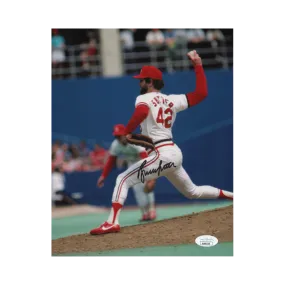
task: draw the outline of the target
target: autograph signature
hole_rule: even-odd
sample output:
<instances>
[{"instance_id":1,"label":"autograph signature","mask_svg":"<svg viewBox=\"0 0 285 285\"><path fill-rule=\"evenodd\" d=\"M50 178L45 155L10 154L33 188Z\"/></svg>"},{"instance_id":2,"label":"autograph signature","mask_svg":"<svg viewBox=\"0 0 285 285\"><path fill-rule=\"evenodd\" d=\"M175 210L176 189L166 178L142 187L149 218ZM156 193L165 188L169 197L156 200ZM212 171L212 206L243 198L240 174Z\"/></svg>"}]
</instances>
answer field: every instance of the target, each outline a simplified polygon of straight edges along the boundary
<instances>
[{"instance_id":1,"label":"autograph signature","mask_svg":"<svg viewBox=\"0 0 285 285\"><path fill-rule=\"evenodd\" d=\"M157 173L158 176L160 176L160 173L165 170L172 167L176 167L174 163L172 162L166 163L166 164L162 166L162 161L161 159L158 168L154 169L149 169L151 170L147 171L143 169L147 162L146 159L141 165L138 171L138 175L137 178L141 180L142 183L144 183L145 179L145 177L151 174L156 173Z\"/></svg>"}]
</instances>

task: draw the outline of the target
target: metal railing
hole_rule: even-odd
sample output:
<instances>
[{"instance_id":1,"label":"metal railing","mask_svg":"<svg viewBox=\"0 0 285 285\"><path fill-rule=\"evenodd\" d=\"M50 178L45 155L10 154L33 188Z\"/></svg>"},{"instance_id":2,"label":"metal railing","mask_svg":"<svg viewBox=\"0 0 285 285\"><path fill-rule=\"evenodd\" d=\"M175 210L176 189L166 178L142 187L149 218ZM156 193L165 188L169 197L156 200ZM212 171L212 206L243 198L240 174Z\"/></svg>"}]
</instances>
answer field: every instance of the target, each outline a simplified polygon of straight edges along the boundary
<instances>
[{"instance_id":1,"label":"metal railing","mask_svg":"<svg viewBox=\"0 0 285 285\"><path fill-rule=\"evenodd\" d=\"M52 64L52 78L72 78L83 77L102 76L102 66L100 52L100 48L97 44L96 49L96 55L85 55L84 59L82 53L87 52L88 48L88 45L75 45L73 46L66 46L63 51L64 51L65 59L62 63Z\"/></svg>"},{"instance_id":2,"label":"metal railing","mask_svg":"<svg viewBox=\"0 0 285 285\"><path fill-rule=\"evenodd\" d=\"M132 50L125 50L122 45L122 62L124 73L129 74L139 72L143 65L154 65L166 72L173 72L179 70L185 70L189 69L191 65L186 55L189 50L189 44L186 42L180 43L173 49L168 48L167 45L163 45L158 48L151 47L145 42L136 42ZM52 77L57 78L97 77L103 75L102 64L99 44L96 48L96 55L88 56L83 59L82 52L86 51L89 45L80 45L78 46L67 46L64 51L65 53L65 61L58 65L52 67ZM207 68L213 67L226 69L233 65L233 46L226 41L222 41L216 46L211 47L210 42L207 43L208 47L194 47L201 56L202 58L204 67Z\"/></svg>"},{"instance_id":3,"label":"metal railing","mask_svg":"<svg viewBox=\"0 0 285 285\"><path fill-rule=\"evenodd\" d=\"M173 72L179 70L188 70L191 65L187 56L187 52L192 49L196 49L202 59L204 67L207 68L213 67L226 69L232 66L233 62L233 48L232 44L227 44L227 40L221 42L216 46L212 47L210 42L204 42L199 48L199 45L190 45L185 41L179 43L175 48L169 48L166 44L156 48L150 46L145 42L137 42L132 51L128 50L123 51L123 64L125 73L131 73L138 72L143 65L153 65L167 72ZM203 45L209 47L200 47Z\"/></svg>"}]
</instances>

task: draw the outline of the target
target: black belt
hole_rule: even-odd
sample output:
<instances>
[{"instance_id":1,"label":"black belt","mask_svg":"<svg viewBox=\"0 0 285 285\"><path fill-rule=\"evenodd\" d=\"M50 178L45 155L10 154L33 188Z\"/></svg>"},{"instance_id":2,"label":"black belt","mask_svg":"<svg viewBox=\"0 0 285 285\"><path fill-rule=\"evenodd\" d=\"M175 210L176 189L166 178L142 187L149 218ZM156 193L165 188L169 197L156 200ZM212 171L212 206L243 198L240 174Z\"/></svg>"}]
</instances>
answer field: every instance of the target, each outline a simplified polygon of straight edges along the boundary
<instances>
[{"instance_id":1,"label":"black belt","mask_svg":"<svg viewBox=\"0 0 285 285\"><path fill-rule=\"evenodd\" d=\"M158 144L163 142L172 141L172 139L162 139L164 140L160 140L156 142L154 142L154 145ZM147 152L149 149L151 149L146 147Z\"/></svg>"},{"instance_id":2,"label":"black belt","mask_svg":"<svg viewBox=\"0 0 285 285\"><path fill-rule=\"evenodd\" d=\"M168 141L172 141L172 139L162 139L164 140L160 140L154 143L154 145L164 142Z\"/></svg>"}]
</instances>

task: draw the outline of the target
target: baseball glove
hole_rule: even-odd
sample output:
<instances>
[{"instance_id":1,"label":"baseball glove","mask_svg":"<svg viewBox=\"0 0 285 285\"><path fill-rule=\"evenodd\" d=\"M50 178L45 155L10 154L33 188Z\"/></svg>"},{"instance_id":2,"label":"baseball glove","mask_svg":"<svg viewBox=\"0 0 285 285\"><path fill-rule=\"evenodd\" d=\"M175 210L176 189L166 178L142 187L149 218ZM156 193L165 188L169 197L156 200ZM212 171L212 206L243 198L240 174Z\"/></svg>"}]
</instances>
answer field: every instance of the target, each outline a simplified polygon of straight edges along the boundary
<instances>
[{"instance_id":1,"label":"baseball glove","mask_svg":"<svg viewBox=\"0 0 285 285\"><path fill-rule=\"evenodd\" d=\"M147 136L140 134L129 134L126 136L127 142L134 145L138 145L146 148L147 149L152 149L152 151L155 147L153 142L151 138Z\"/></svg>"}]
</instances>

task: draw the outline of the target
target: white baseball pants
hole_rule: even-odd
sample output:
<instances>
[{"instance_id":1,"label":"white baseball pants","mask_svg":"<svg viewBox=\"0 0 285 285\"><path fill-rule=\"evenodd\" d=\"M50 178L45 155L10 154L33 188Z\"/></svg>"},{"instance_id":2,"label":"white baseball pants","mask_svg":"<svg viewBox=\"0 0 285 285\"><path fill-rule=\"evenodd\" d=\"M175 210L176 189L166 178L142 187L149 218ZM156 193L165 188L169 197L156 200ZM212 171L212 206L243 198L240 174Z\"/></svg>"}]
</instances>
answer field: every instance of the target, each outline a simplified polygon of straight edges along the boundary
<instances>
[{"instance_id":1,"label":"white baseball pants","mask_svg":"<svg viewBox=\"0 0 285 285\"><path fill-rule=\"evenodd\" d=\"M183 157L182 153L179 147L173 143L163 143L157 146L157 151L151 152L149 157L141 160L134 164L124 172L120 174L117 178L112 198L112 203L116 202L123 205L127 197L128 189L139 183L143 183L151 179L156 179L162 176L164 176L173 184L176 189L189 199L194 198L206 199L207 198L218 198L220 190L217 188L210 186L196 186L192 181L182 165Z\"/></svg>"}]
</instances>

